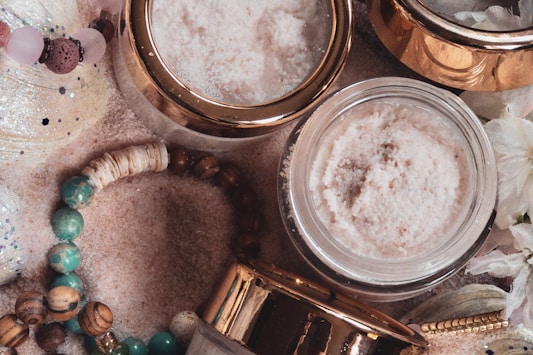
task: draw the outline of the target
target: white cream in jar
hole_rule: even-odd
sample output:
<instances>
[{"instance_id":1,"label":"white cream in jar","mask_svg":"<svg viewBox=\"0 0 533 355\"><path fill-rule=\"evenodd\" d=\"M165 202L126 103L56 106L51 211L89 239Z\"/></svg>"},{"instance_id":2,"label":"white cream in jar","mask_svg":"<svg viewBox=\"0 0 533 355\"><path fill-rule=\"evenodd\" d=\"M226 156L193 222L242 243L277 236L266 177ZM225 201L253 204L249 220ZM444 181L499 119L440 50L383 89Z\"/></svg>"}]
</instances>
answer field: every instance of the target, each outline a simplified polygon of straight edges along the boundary
<instances>
[{"instance_id":1,"label":"white cream in jar","mask_svg":"<svg viewBox=\"0 0 533 355\"><path fill-rule=\"evenodd\" d=\"M468 169L463 144L456 138L456 134L430 111L409 105L387 102L377 102L362 107L349 109L339 117L337 125L329 130L317 152L310 173L309 186L318 217L330 234L341 247L356 255L377 259L408 258L426 253L442 243L442 238L458 218L463 209L464 183Z\"/></svg>"},{"instance_id":2,"label":"white cream in jar","mask_svg":"<svg viewBox=\"0 0 533 355\"><path fill-rule=\"evenodd\" d=\"M275 100L291 92L303 82L319 65L329 44L331 29L330 9L326 2L317 0L276 0L261 2L251 0L225 1L212 0L200 1L180 1L158 0L153 2L151 15L153 36L160 55L172 72L183 82L206 97L229 104L243 105L260 104Z\"/></svg>"},{"instance_id":3,"label":"white cream in jar","mask_svg":"<svg viewBox=\"0 0 533 355\"><path fill-rule=\"evenodd\" d=\"M321 103L309 116L295 127L286 144L280 164L278 190L281 216L289 237L301 255L320 275L345 292L373 301L390 301L408 298L427 290L458 272L479 249L490 231L495 215L497 176L494 156L490 143L478 118L459 97L450 92L420 81L396 77L384 77L358 82L340 90Z\"/></svg>"}]
</instances>

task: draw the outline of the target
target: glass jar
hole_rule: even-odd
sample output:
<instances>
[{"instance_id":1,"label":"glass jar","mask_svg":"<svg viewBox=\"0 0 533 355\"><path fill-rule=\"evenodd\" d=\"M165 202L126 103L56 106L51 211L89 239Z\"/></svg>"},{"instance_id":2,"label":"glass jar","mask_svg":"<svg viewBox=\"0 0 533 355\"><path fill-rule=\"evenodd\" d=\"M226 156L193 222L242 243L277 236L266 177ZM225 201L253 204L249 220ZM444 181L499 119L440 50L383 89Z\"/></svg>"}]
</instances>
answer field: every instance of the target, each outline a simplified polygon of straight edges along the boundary
<instances>
[{"instance_id":1,"label":"glass jar","mask_svg":"<svg viewBox=\"0 0 533 355\"><path fill-rule=\"evenodd\" d=\"M445 85L465 90L482 91L498 91L512 89L533 84L533 73L530 69L533 58L533 24L528 10L520 16L512 14L519 12L516 1L470 1L462 2L427 0L369 0L368 5L369 18L377 35L390 52L406 65L418 73L432 80ZM499 24L481 28L470 19L460 20L465 12L476 13L470 17L484 17L488 9L496 4L505 10L499 13L515 17L507 22L517 22L512 26L503 22ZM525 7L528 2L522 1Z\"/></svg>"},{"instance_id":2,"label":"glass jar","mask_svg":"<svg viewBox=\"0 0 533 355\"><path fill-rule=\"evenodd\" d=\"M486 238L494 220L497 188L497 174L494 155L490 143L478 118L456 95L423 82L404 78L385 77L356 83L330 96L294 129L286 145L279 168L279 202L285 226L295 246L307 262L321 275L343 291L372 301L389 301L407 298L423 292L456 273L478 250Z\"/></svg>"},{"instance_id":3,"label":"glass jar","mask_svg":"<svg viewBox=\"0 0 533 355\"><path fill-rule=\"evenodd\" d=\"M134 112L154 131L170 142L175 142L195 149L214 150L237 147L250 142L255 137L267 135L299 117L324 95L341 72L351 44L353 29L353 14L351 2L346 0L315 1L308 3L291 1L278 4L237 3L154 0L135 1L126 0L120 16L119 43L114 52L115 70L120 87Z\"/></svg>"}]
</instances>

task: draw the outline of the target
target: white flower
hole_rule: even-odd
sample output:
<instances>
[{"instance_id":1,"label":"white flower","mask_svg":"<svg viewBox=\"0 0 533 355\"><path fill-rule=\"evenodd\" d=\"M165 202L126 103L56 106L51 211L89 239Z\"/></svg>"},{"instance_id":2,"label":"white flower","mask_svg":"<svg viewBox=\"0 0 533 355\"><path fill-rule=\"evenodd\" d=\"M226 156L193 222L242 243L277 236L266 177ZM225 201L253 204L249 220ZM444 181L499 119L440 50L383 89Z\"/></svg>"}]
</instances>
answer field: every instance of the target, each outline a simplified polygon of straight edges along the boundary
<instances>
[{"instance_id":1,"label":"white flower","mask_svg":"<svg viewBox=\"0 0 533 355\"><path fill-rule=\"evenodd\" d=\"M485 126L486 131L492 144L496 156L498 175L498 201L497 214L495 223L499 228L504 229L517 222L517 218L528 212L528 216L533 216L533 122L524 119L514 118L490 120Z\"/></svg>"},{"instance_id":2,"label":"white flower","mask_svg":"<svg viewBox=\"0 0 533 355\"><path fill-rule=\"evenodd\" d=\"M514 15L510 9L497 5L490 6L484 11L461 11L454 14L455 19L461 24L475 28L486 30L516 30L530 27L533 21L532 18L532 14L533 2L530 0L518 0L518 11L519 15Z\"/></svg>"},{"instance_id":3,"label":"white flower","mask_svg":"<svg viewBox=\"0 0 533 355\"><path fill-rule=\"evenodd\" d=\"M511 290L506 299L505 317L515 324L523 323L528 326L533 326L533 274L531 270L533 266L533 225L528 223L521 223L521 224L509 226L509 230L514 238L513 242L516 253L504 254L501 250L497 249L487 254L471 259L467 267L466 271L472 274L480 274L486 272L495 277L505 277L509 276L514 278Z\"/></svg>"}]
</instances>

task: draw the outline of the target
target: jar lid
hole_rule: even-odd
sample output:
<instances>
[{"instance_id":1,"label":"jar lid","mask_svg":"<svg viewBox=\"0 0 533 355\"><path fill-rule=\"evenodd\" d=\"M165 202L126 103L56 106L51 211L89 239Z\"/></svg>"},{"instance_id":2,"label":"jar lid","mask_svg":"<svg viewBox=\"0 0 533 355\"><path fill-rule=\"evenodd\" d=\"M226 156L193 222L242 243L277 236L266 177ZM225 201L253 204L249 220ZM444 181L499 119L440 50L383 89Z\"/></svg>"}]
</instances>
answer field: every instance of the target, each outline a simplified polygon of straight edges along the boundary
<instances>
[{"instance_id":1,"label":"jar lid","mask_svg":"<svg viewBox=\"0 0 533 355\"><path fill-rule=\"evenodd\" d=\"M274 267L256 263L247 265L235 262L229 269L223 281L208 306L203 319L221 333L246 347L251 351L263 354L292 354L304 349L313 353L350 353L354 350L358 353L371 354L385 353L392 354L410 345L425 347L428 343L420 334L390 317L349 297L337 293L291 273Z\"/></svg>"},{"instance_id":2,"label":"jar lid","mask_svg":"<svg viewBox=\"0 0 533 355\"><path fill-rule=\"evenodd\" d=\"M219 100L201 92L177 75L164 60L154 35L153 26L153 8L155 0L134 1L126 0L121 14L119 36L119 44L125 68L119 70L117 76L127 73L132 79L132 85L136 86L146 100L171 120L196 132L213 136L235 138L259 136L272 132L281 126L302 115L314 103L323 96L341 72L351 44L353 29L353 14L351 2L344 0L331 0L316 5L327 9L324 19L331 30L325 41L325 48L320 49L320 57L317 64L302 78L302 82L291 91L277 98L258 103L242 104ZM236 71L237 62L231 68ZM236 29L241 32L246 29Z\"/></svg>"},{"instance_id":3,"label":"jar lid","mask_svg":"<svg viewBox=\"0 0 533 355\"><path fill-rule=\"evenodd\" d=\"M512 30L492 31L466 26L445 16L428 5L429 1L415 0L370 0L368 4L369 18L377 35L388 50L403 63L418 73L433 81L452 87L465 90L486 91L498 91L511 89L533 84L533 72L530 67L533 60L533 26Z\"/></svg>"}]
</instances>

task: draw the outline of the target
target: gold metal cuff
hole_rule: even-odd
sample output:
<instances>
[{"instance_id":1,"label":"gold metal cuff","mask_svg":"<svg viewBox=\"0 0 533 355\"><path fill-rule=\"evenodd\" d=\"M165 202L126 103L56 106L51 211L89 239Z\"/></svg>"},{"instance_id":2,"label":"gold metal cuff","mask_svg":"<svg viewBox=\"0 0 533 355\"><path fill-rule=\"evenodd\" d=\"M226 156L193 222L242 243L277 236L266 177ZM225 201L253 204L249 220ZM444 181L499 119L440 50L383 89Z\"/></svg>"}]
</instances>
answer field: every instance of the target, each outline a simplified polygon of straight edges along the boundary
<instances>
[{"instance_id":1,"label":"gold metal cuff","mask_svg":"<svg viewBox=\"0 0 533 355\"><path fill-rule=\"evenodd\" d=\"M411 329L388 316L368 306L287 272L270 266L256 264L252 265L234 264L230 268L204 314L204 320L222 334L239 343L251 351L263 355L274 354L278 355L289 354L396 354L407 346L413 345L425 347L427 343L423 337Z\"/></svg>"}]
</instances>

